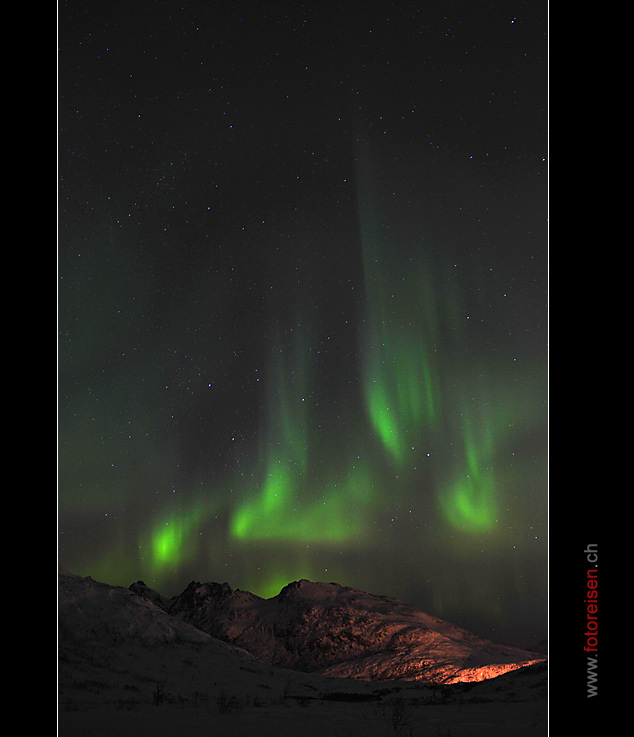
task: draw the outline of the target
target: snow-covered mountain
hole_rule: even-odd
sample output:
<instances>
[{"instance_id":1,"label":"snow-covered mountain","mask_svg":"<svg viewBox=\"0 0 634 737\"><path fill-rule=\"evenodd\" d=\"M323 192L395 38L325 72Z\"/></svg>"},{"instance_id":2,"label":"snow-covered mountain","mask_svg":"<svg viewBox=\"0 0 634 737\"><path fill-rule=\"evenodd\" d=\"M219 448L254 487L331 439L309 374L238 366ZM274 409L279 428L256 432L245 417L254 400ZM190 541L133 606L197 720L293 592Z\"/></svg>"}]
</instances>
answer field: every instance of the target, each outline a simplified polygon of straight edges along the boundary
<instances>
[{"instance_id":1,"label":"snow-covered mountain","mask_svg":"<svg viewBox=\"0 0 634 737\"><path fill-rule=\"evenodd\" d=\"M415 680L431 683L451 683L483 680L545 659L543 655L493 643L390 597L379 596L333 583L322 583L300 580L287 585L275 598L263 599L248 592L233 589L227 584L192 582L180 595L163 604L166 612L198 629L250 652L258 660L278 666L311 673L366 680ZM158 595L139 582L130 587L140 595L156 601Z\"/></svg>"},{"instance_id":2,"label":"snow-covered mountain","mask_svg":"<svg viewBox=\"0 0 634 737\"><path fill-rule=\"evenodd\" d=\"M78 692L82 694L82 701L89 703L102 701L105 693L114 702L132 700L136 694L158 688L157 699L164 684L168 684L173 698L208 691L234 693L238 691L246 698L278 696L286 686L290 673L259 662L247 652L218 639L165 611L163 599L145 586L134 585L130 589L106 584L60 570L58 578L58 648L60 701L64 702L66 697L75 700ZM309 679L299 672L293 675L300 695ZM88 689L76 689L76 683L92 684ZM142 591L143 597L132 590Z\"/></svg>"},{"instance_id":3,"label":"snow-covered mountain","mask_svg":"<svg viewBox=\"0 0 634 737\"><path fill-rule=\"evenodd\" d=\"M510 733L527 737L547 733L546 662L520 668L509 649L496 646L397 601L340 586L299 581L284 588L276 598L265 600L222 584L190 584L181 595L167 599L138 581L126 589L60 571L58 587L58 734L63 737L90 734L94 737L110 737L217 734L238 737L256 732L262 737L300 732L306 737L405 735L452 733L493 737ZM457 673L468 676L470 668L481 669L484 660L487 666L515 666L514 672L482 682L452 683ZM384 679L401 672L411 680L360 680L374 675ZM418 664L407 658L409 650L417 652ZM427 682L434 673L443 681L439 684ZM223 637L224 641L204 630L205 626Z\"/></svg>"}]
</instances>

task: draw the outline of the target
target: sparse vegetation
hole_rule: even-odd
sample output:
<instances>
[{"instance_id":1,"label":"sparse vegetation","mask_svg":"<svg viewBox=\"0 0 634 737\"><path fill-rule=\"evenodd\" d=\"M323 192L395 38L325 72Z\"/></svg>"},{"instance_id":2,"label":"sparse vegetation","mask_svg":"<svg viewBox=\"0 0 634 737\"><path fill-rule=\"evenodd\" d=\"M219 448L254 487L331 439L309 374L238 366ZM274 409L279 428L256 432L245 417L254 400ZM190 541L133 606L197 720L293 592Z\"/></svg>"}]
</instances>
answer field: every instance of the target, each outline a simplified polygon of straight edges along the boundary
<instances>
[{"instance_id":1,"label":"sparse vegetation","mask_svg":"<svg viewBox=\"0 0 634 737\"><path fill-rule=\"evenodd\" d=\"M219 714L225 714L237 711L243 707L244 703L243 699L236 695L231 695L226 692L227 691L221 690L216 698L216 704Z\"/></svg>"},{"instance_id":2,"label":"sparse vegetation","mask_svg":"<svg viewBox=\"0 0 634 737\"><path fill-rule=\"evenodd\" d=\"M166 680L165 682L161 683L156 682L155 687L153 694L153 702L155 706L159 706L163 704L165 700L164 688L166 684Z\"/></svg>"},{"instance_id":3,"label":"sparse vegetation","mask_svg":"<svg viewBox=\"0 0 634 737\"><path fill-rule=\"evenodd\" d=\"M385 718L392 731L399 734L412 735L412 711L405 699L400 696L397 696L390 699L385 706L384 711Z\"/></svg>"}]
</instances>

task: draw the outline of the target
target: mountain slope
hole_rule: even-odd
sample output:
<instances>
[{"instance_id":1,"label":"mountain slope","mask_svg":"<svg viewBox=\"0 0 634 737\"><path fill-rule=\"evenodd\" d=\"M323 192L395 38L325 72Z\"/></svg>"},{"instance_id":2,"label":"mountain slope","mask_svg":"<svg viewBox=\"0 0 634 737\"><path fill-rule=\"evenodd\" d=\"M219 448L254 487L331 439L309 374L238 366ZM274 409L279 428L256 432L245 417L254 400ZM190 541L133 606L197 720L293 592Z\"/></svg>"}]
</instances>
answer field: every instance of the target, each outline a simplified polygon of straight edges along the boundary
<instances>
[{"instance_id":1,"label":"mountain slope","mask_svg":"<svg viewBox=\"0 0 634 737\"><path fill-rule=\"evenodd\" d=\"M228 584L191 582L182 594L170 600L165 607L169 614L215 637L244 649L261 661L284 668L325 675L366 680L415 680L431 683L449 683L484 680L517 668L545 660L541 655L493 643L389 597L380 596L332 583L318 583L302 580L287 585L276 597L266 600L247 592L232 589Z\"/></svg>"}]
</instances>

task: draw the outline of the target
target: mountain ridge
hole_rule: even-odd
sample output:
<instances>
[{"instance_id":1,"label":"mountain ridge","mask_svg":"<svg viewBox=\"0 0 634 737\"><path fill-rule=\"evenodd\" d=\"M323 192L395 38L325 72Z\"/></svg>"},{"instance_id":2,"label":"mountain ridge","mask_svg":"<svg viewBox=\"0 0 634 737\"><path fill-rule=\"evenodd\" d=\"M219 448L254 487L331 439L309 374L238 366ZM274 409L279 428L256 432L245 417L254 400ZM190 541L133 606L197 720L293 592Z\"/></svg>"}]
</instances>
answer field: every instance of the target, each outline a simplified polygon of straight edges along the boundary
<instances>
[{"instance_id":1,"label":"mountain ridge","mask_svg":"<svg viewBox=\"0 0 634 737\"><path fill-rule=\"evenodd\" d=\"M375 681L408 680L445 684L485 680L513 670L546 661L544 654L497 644L391 597L378 595L335 583L312 582L306 578L286 584L277 596L266 599L223 583L191 581L181 594L168 599L139 581L131 584L130 590L157 605L169 615L213 637L249 653L260 662L283 668L333 677Z\"/></svg>"}]
</instances>

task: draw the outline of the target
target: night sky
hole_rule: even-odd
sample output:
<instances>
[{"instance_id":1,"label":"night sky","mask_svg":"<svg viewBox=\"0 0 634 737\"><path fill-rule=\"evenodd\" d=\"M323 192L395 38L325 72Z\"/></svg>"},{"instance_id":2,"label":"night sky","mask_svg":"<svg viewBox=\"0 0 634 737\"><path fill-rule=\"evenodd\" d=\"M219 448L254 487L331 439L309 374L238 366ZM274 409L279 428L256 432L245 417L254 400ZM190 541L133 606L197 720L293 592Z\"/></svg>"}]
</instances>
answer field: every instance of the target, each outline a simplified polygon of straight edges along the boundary
<instances>
[{"instance_id":1,"label":"night sky","mask_svg":"<svg viewBox=\"0 0 634 737\"><path fill-rule=\"evenodd\" d=\"M168 596L180 593L191 580L223 582L268 597L298 578L334 582L392 596L499 642L529 646L547 635L547 4L538 0L422 0L418 2L205 2L68 0L58 6L58 562L73 573L124 586L140 579Z\"/></svg>"}]
</instances>

